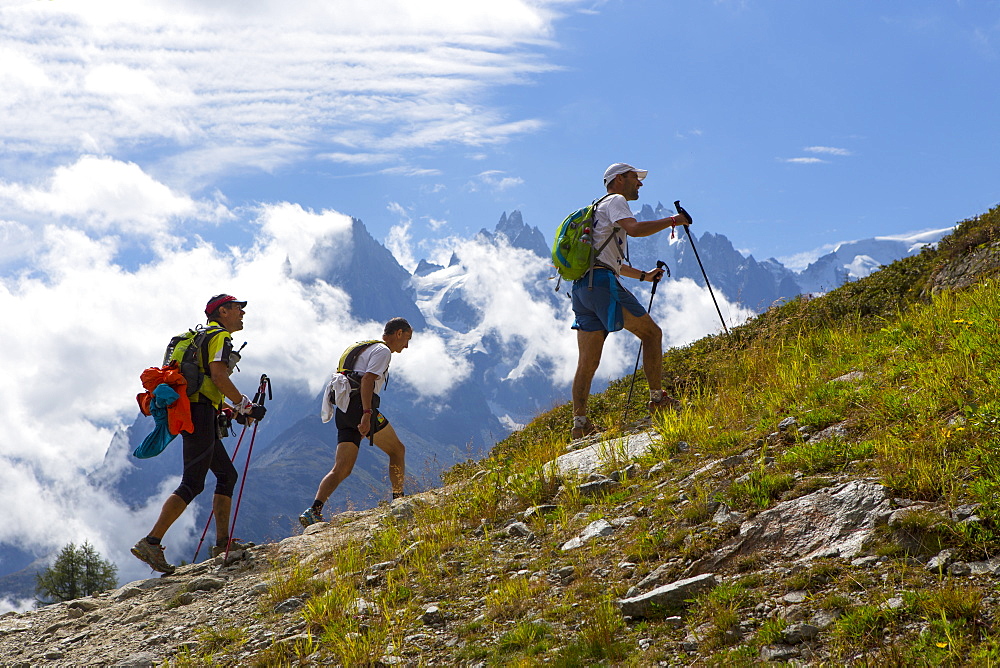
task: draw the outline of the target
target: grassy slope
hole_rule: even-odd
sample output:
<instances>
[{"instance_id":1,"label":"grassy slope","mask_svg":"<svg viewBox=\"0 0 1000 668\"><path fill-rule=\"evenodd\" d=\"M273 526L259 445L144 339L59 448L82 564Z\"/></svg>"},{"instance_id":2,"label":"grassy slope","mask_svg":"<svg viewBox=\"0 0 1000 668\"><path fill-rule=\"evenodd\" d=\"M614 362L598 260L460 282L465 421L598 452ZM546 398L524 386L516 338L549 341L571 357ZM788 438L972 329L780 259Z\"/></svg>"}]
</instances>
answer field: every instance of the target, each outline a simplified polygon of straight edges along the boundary
<instances>
[{"instance_id":1,"label":"grassy slope","mask_svg":"<svg viewBox=\"0 0 1000 668\"><path fill-rule=\"evenodd\" d=\"M305 613L315 637L297 649L298 654L352 665L380 658L391 643L411 662L444 665L483 661L491 665L563 665L750 664L762 646L775 642L790 621L760 612L789 590L808 590L808 611L830 610L841 616L816 642L817 660L832 666L859 660L892 665L984 665L1000 662L1000 619L992 616L997 597L983 581L934 576L921 564L945 546L967 561L1000 555L1000 346L1000 283L986 273L968 289L932 291L938 272L1000 240L999 208L964 223L935 250L903 260L818 299L794 301L773 309L724 336L709 337L664 355L664 376L688 407L657 422L663 440L641 464L643 472L660 462L658 474L627 479L613 494L583 499L572 480L559 493L541 465L564 451L571 419L568 405L551 410L496 446L487 460L458 466L449 473L450 502L418 510L415 527L388 523L367 541L329 555L329 563L285 569L282 587L270 594L268 605L297 592L312 594ZM665 619L626 623L612 604L643 576L665 563L679 578L686 566L732 535L735 528L708 523L717 502L750 513L851 477L876 478L900 497L928 501L940 509L978 502L980 522L954 523L938 513L916 513L894 532L884 528L867 553L887 558L874 570L831 561L788 570L783 581L751 557L737 564L717 589L692 604L680 626ZM565 554L557 548L593 518L635 516L611 538ZM614 433L628 386L626 377L592 400L591 417ZM419 618L429 602L437 602L450 621L442 640L416 652L405 637L427 632ZM843 424L848 436L815 444L774 436L779 422L792 415L809 431ZM750 454L748 464L726 476L682 487L680 481L709 460L738 453ZM501 530L521 509L552 502L557 509L528 521L536 541L511 540ZM364 588L365 565L400 558L377 587ZM364 621L344 610L361 595L387 613ZM680 642L694 628L702 638L695 656L685 654ZM319 585L308 576L332 566L345 576ZM287 646L261 658L262 664L297 660ZM631 413L639 416L645 388L639 380ZM857 381L834 381L847 372L863 372ZM902 602L888 608L881 603L897 596Z\"/></svg>"}]
</instances>

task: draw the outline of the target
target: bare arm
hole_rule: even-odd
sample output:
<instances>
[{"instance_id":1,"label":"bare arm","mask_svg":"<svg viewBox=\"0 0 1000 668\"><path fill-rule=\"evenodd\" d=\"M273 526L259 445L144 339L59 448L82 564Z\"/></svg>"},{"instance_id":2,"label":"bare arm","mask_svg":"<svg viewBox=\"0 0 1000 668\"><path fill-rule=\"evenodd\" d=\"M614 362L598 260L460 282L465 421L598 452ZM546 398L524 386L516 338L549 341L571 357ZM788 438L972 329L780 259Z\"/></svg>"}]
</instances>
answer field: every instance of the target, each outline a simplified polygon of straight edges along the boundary
<instances>
[{"instance_id":1,"label":"bare arm","mask_svg":"<svg viewBox=\"0 0 1000 668\"><path fill-rule=\"evenodd\" d=\"M651 221L638 221L634 218L626 218L618 220L615 224L625 230L629 237L644 237L652 235L669 227L688 224L684 216L678 214L669 217ZM638 278L637 274L634 278Z\"/></svg>"},{"instance_id":2,"label":"bare arm","mask_svg":"<svg viewBox=\"0 0 1000 668\"><path fill-rule=\"evenodd\" d=\"M624 264L620 266L620 275L629 278L636 279L642 281L652 282L662 277L664 270L659 268L643 271Z\"/></svg>"},{"instance_id":3,"label":"bare arm","mask_svg":"<svg viewBox=\"0 0 1000 668\"><path fill-rule=\"evenodd\" d=\"M360 383L360 396L363 410L371 411L375 384L379 376L377 374L366 372L362 377ZM367 435L371 427L371 412L366 412L362 414L362 418L358 428L362 435Z\"/></svg>"}]
</instances>

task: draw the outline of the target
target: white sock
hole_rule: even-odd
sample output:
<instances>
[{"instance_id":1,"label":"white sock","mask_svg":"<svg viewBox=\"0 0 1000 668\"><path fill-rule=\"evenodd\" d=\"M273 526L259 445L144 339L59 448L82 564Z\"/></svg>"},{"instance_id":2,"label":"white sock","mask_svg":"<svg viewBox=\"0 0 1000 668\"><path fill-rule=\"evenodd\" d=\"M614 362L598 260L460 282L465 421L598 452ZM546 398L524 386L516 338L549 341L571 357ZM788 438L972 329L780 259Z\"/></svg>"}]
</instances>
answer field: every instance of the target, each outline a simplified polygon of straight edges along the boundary
<instances>
[{"instance_id":1,"label":"white sock","mask_svg":"<svg viewBox=\"0 0 1000 668\"><path fill-rule=\"evenodd\" d=\"M662 398L663 394L663 390L650 390L650 400L655 403L658 403Z\"/></svg>"},{"instance_id":2,"label":"white sock","mask_svg":"<svg viewBox=\"0 0 1000 668\"><path fill-rule=\"evenodd\" d=\"M586 415L582 416L573 415L573 428L585 428L588 419Z\"/></svg>"}]
</instances>

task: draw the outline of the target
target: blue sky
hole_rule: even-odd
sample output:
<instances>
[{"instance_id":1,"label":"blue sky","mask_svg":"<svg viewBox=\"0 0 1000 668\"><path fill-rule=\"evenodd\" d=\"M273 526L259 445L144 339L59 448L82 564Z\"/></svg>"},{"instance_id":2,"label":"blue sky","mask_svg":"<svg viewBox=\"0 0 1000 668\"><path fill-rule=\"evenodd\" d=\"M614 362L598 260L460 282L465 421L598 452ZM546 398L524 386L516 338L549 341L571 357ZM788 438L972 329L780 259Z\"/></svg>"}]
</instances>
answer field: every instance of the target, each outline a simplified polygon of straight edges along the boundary
<instances>
[{"instance_id":1,"label":"blue sky","mask_svg":"<svg viewBox=\"0 0 1000 668\"><path fill-rule=\"evenodd\" d=\"M418 148L377 172L342 166L299 167L252 179L243 196L287 197L289 192L302 192L302 201L313 207L333 206L362 218L378 234L399 221L389 204L398 203L413 220L413 236L435 236L430 221L446 221L448 231L474 231L507 210L520 208L528 222L545 229L570 209L600 192L599 175L607 164L621 159L651 170L641 202L683 200L703 230L721 232L760 258L788 255L848 239L946 226L998 204L1000 171L990 153L1000 142L1000 126L987 110L995 107L1000 89L1000 5L995 2L639 2L556 5L566 14L552 22L550 40L533 52L552 69L477 93L469 102L494 110L505 122L532 124L498 145L445 144ZM406 165L406 174L384 173Z\"/></svg>"},{"instance_id":2,"label":"blue sky","mask_svg":"<svg viewBox=\"0 0 1000 668\"><path fill-rule=\"evenodd\" d=\"M786 256L847 239L943 227L997 204L998 167L989 155L1000 139L1000 127L987 112L998 100L1000 4L917 2L903 3L635 2L555 4L564 14L552 21L546 41L530 51L540 71L475 92L467 102L497 114L499 122L527 126L496 144L451 142L412 148L384 165L298 163L269 174L228 176L222 189L238 198L292 198L316 209L331 206L362 218L378 237L408 215L414 238L472 231L493 222L503 210L521 209L529 223L545 229L566 212L599 193L599 175L608 163L622 159L651 170L641 202L683 200L701 229L721 232L758 257Z\"/></svg>"},{"instance_id":3,"label":"blue sky","mask_svg":"<svg viewBox=\"0 0 1000 668\"><path fill-rule=\"evenodd\" d=\"M244 359L248 378L262 371L317 391L346 342L377 333L377 323L356 321L337 286L303 287L322 272L324 252L345 245L351 216L359 218L407 264L454 246L515 208L547 235L566 214L599 195L606 165L625 160L650 171L639 204L682 200L700 232L720 232L757 258L795 258L796 266L838 241L948 227L999 202L1000 1L883 1L454 0L302 0L291 5L270 0L0 0L0 308L6 317L0 354L9 383L0 384L0 504L20 511L0 527L0 543L13 542L41 554L74 539L131 564L119 534L144 532L162 499L136 514L81 480L101 462L112 435L134 419L137 372L155 362L169 336L197 321L207 295L226 290L251 300L247 321L255 351ZM429 333L415 341L397 368L402 381L454 361L446 340ZM688 323L699 298L690 290L670 322ZM616 347L607 376L623 373L632 357ZM572 370L572 340L562 328L561 365ZM561 327L565 314L546 314L546 328Z\"/></svg>"},{"instance_id":4,"label":"blue sky","mask_svg":"<svg viewBox=\"0 0 1000 668\"><path fill-rule=\"evenodd\" d=\"M5 21L0 72L15 93L7 103L1 182L44 189L58 167L69 168L84 154L135 164L154 181L202 205L220 200L237 220L242 207L287 200L315 210L332 209L362 219L379 240L407 220L412 241L471 232L495 222L501 212L520 208L527 222L548 231L568 211L599 193L604 166L620 159L651 170L641 202L682 200L700 229L723 233L758 258L791 255L847 239L943 227L996 205L1000 169L989 152L1000 143L1000 125L991 117L1000 91L1000 5L996 2L936 2L575 1L425 2L404 11L407 3L376 2L368 13L343 3L305 3L291 16L275 2L222 3L207 15L194 3L180 3L177 13L113 2L0 2ZM186 211L169 215L164 227L217 239L238 239L243 228ZM0 199L4 219L25 220L20 202Z\"/></svg>"}]
</instances>

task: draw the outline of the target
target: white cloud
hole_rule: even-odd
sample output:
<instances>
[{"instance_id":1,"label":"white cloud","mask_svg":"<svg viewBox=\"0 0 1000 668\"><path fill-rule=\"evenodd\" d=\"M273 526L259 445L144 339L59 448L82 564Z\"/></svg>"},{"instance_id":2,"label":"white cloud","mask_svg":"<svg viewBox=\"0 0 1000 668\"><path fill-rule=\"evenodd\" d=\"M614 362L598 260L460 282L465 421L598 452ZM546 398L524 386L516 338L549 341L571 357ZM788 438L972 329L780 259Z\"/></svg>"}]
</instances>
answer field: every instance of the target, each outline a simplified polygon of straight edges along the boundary
<instances>
[{"instance_id":1,"label":"white cloud","mask_svg":"<svg viewBox=\"0 0 1000 668\"><path fill-rule=\"evenodd\" d=\"M802 148L804 152L829 156L844 157L853 155L850 150L842 148L823 146L811 146ZM816 164L824 164L829 161L816 157L797 157L793 158L779 158L780 161L792 164L801 164L805 165Z\"/></svg>"},{"instance_id":2,"label":"white cloud","mask_svg":"<svg viewBox=\"0 0 1000 668\"><path fill-rule=\"evenodd\" d=\"M36 602L34 598L22 599L0 598L0 616L8 612L23 612L34 608Z\"/></svg>"},{"instance_id":3,"label":"white cloud","mask_svg":"<svg viewBox=\"0 0 1000 668\"><path fill-rule=\"evenodd\" d=\"M58 167L44 186L31 186L0 181L0 205L29 219L57 217L68 218L88 229L104 232L115 231L136 235L161 235L166 233L170 224L178 219L201 213L206 218L215 208L200 204L185 195L179 194L146 174L138 165L85 154L71 165Z\"/></svg>"},{"instance_id":4,"label":"white cloud","mask_svg":"<svg viewBox=\"0 0 1000 668\"><path fill-rule=\"evenodd\" d=\"M411 221L407 220L401 222L390 229L385 242L385 246L395 257L398 263L411 272L416 268L417 261L413 254L412 247L412 240L410 232Z\"/></svg>"},{"instance_id":5,"label":"white cloud","mask_svg":"<svg viewBox=\"0 0 1000 668\"><path fill-rule=\"evenodd\" d=\"M37 234L28 226L16 221L0 220L0 267L27 261L38 244Z\"/></svg>"},{"instance_id":6,"label":"white cloud","mask_svg":"<svg viewBox=\"0 0 1000 668\"><path fill-rule=\"evenodd\" d=\"M293 7L271 0L202 3L155 0L137 5L119 0L76 0L71 3L0 3L0 83L4 121L0 134L7 153L28 160L72 150L116 153L151 142L167 153L200 155L200 160L162 159L187 179L223 167L272 169L311 147L324 159L355 164L398 161L400 151L445 144L490 145L540 129L536 119L512 119L480 102L485 87L522 83L553 68L543 60L559 11L578 0L499 0L485 4L452 0L375 0L359 5L308 0Z\"/></svg>"},{"instance_id":7,"label":"white cloud","mask_svg":"<svg viewBox=\"0 0 1000 668\"><path fill-rule=\"evenodd\" d=\"M262 236L255 249L256 257L253 261L263 262L269 265L275 262L285 265L288 276L301 280L309 280L321 274L324 270L341 263L351 254L351 233L353 222L350 216L329 210L318 213L305 210L297 204L279 203L262 207L258 221L261 225ZM263 269L268 276L277 269L273 265ZM273 251L280 248L285 257Z\"/></svg>"},{"instance_id":8,"label":"white cloud","mask_svg":"<svg viewBox=\"0 0 1000 668\"><path fill-rule=\"evenodd\" d=\"M815 153L838 156L849 156L853 153L847 149L833 147L819 146L812 146L810 147L805 147L803 150L807 152Z\"/></svg>"},{"instance_id":9,"label":"white cloud","mask_svg":"<svg viewBox=\"0 0 1000 668\"><path fill-rule=\"evenodd\" d=\"M319 154L318 158L340 163L362 165L369 165L383 163L395 159L397 156L393 154L381 153L356 153L332 152Z\"/></svg>"},{"instance_id":10,"label":"white cloud","mask_svg":"<svg viewBox=\"0 0 1000 668\"><path fill-rule=\"evenodd\" d=\"M75 185L80 174L68 168L43 189L4 183L7 200L19 195L23 205L62 211L60 221L37 226L31 269L0 277L0 305L7 323L22 323L4 333L4 373L18 381L0 385L0 417L6 433L0 448L0 504L20 510L0 525L0 543L12 543L35 553L57 550L70 540L88 541L123 567L123 577L141 577L119 536L144 534L152 524L164 496L177 482L164 480L164 491L135 513L86 478L103 464L108 445L121 428L135 419L139 372L158 363L169 336L204 320L203 306L209 295L226 290L248 300L246 330L236 335L237 342L250 341L235 383L249 395L261 372L312 393L319 392L331 364L360 328L380 328L382 324L353 321L347 294L317 278L343 258L352 218L334 211L311 212L289 202L262 206L244 223L257 231L255 244L247 248L219 248L195 238L185 246L152 245L148 262L129 270L117 264L118 250L128 235L97 237L91 221L113 221L133 236L139 229L118 224L142 201L153 225L179 201L196 214L206 211L122 162L95 160L87 164L104 176L101 193L91 198ZM183 545L190 540L194 513L187 513L171 532L173 543ZM0 232L24 245L25 225L5 221ZM116 198L107 193L124 192L139 183L130 195Z\"/></svg>"},{"instance_id":11,"label":"white cloud","mask_svg":"<svg viewBox=\"0 0 1000 668\"><path fill-rule=\"evenodd\" d=\"M526 250L510 246L504 238L493 244L477 237L472 239L449 238L440 241L428 259L447 268L425 277L415 277L418 293L426 298L432 293L439 297L445 292L442 287L449 283L460 292L464 300L480 311L480 321L475 328L465 333L455 331L449 343L451 349L470 351L481 345L485 337L494 337L504 348L508 365L506 378L517 379L539 362L553 365L555 382L566 385L572 377L576 362L576 346L566 344L574 336L569 328L573 318L568 309L569 300L558 299L557 305L539 297L539 290L549 290L553 285L548 279L552 267L543 259ZM618 347L611 344L601 370L619 368ZM453 252L459 258L460 267L448 267Z\"/></svg>"},{"instance_id":12,"label":"white cloud","mask_svg":"<svg viewBox=\"0 0 1000 668\"><path fill-rule=\"evenodd\" d=\"M480 173L475 177L479 182L494 191L501 192L516 186L523 185L524 181L519 177L504 176L505 172L498 170L489 170ZM472 189L477 189L478 185L472 184Z\"/></svg>"},{"instance_id":13,"label":"white cloud","mask_svg":"<svg viewBox=\"0 0 1000 668\"><path fill-rule=\"evenodd\" d=\"M380 173L390 175L413 176L436 176L441 174L440 170L433 168L422 168L405 165L402 165L381 170Z\"/></svg>"},{"instance_id":14,"label":"white cloud","mask_svg":"<svg viewBox=\"0 0 1000 668\"><path fill-rule=\"evenodd\" d=\"M808 265L815 261L820 257L836 249L839 244L827 244L815 249L777 258L778 261L791 271L800 272L808 267Z\"/></svg>"},{"instance_id":15,"label":"white cloud","mask_svg":"<svg viewBox=\"0 0 1000 668\"><path fill-rule=\"evenodd\" d=\"M413 388L418 388L423 397L431 399L442 396L458 383L466 379L472 370L472 363L466 358L455 354L448 342L438 334L431 332L415 332L406 351L393 356L392 373L398 373L401 380Z\"/></svg>"},{"instance_id":16,"label":"white cloud","mask_svg":"<svg viewBox=\"0 0 1000 668\"><path fill-rule=\"evenodd\" d=\"M412 249L412 238L410 232L412 221L409 214L403 206L396 202L392 202L386 207L390 212L396 215L402 220L390 229L385 241L385 246L394 256L399 264L411 272L416 268L417 262Z\"/></svg>"},{"instance_id":17,"label":"white cloud","mask_svg":"<svg viewBox=\"0 0 1000 668\"><path fill-rule=\"evenodd\" d=\"M684 345L708 335L723 332L723 327L716 306L716 300L727 327L734 327L754 315L753 311L731 302L719 291L715 290L715 300L707 289L699 286L692 280L686 278L664 282L658 290L653 301L652 316L664 331L664 348Z\"/></svg>"}]
</instances>

